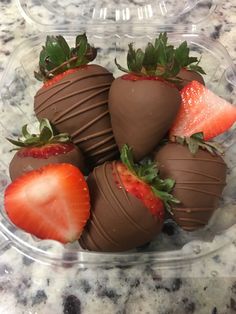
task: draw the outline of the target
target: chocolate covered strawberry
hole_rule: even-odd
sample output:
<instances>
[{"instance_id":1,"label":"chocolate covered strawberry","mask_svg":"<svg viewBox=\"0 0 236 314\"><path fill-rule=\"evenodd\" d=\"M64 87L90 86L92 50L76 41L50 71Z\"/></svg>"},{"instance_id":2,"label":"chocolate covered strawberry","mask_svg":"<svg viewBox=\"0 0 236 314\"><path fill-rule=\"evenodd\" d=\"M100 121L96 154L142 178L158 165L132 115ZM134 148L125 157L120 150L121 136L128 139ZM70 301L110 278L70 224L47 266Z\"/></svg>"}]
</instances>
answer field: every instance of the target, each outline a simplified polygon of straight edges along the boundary
<instances>
[{"instance_id":1,"label":"chocolate covered strawberry","mask_svg":"<svg viewBox=\"0 0 236 314\"><path fill-rule=\"evenodd\" d=\"M62 163L69 163L77 167L82 171L85 171L85 165L83 156L79 149L71 142L70 138L67 133L54 135L54 133L49 121L46 119L42 119L39 126L39 134L30 134L25 124L22 128L22 137L17 140L7 139L18 148L15 148L16 152L9 166L9 171L12 181L23 174L32 170L37 169L47 164Z\"/></svg>"},{"instance_id":2,"label":"chocolate covered strawberry","mask_svg":"<svg viewBox=\"0 0 236 314\"><path fill-rule=\"evenodd\" d=\"M181 203L172 205L172 210L173 219L186 231L193 231L203 227L206 225L217 207L222 194L223 189L226 183L226 177L227 167L222 157L217 152L218 147L216 143L210 142L204 142L202 133L197 133L188 138L177 137L171 138L177 142L170 142L160 148L155 154L155 159L160 170L160 174L163 178L172 177L176 182L174 187L173 194Z\"/></svg>"},{"instance_id":3,"label":"chocolate covered strawberry","mask_svg":"<svg viewBox=\"0 0 236 314\"><path fill-rule=\"evenodd\" d=\"M36 78L43 80L44 84L36 94L34 106L36 115L39 119L46 118L50 120L59 132L64 132L69 133L73 141L82 151L86 158L88 165L92 167L105 161L113 159L117 153L117 149L112 131L108 109L108 92L113 79L113 75L103 67L95 64L87 64L96 58L97 50L88 43L86 34L76 36L75 48L70 48L66 40L61 36L48 36L45 45L40 53L39 68L39 72L35 74Z\"/></svg>"},{"instance_id":4,"label":"chocolate covered strawberry","mask_svg":"<svg viewBox=\"0 0 236 314\"><path fill-rule=\"evenodd\" d=\"M177 116L170 130L170 137L175 136L182 136L188 137L198 132L203 132L205 141L211 139L230 129L236 121L236 106L229 103L225 100L215 94L197 81L193 81L183 88L181 94L182 102Z\"/></svg>"},{"instance_id":5,"label":"chocolate covered strawberry","mask_svg":"<svg viewBox=\"0 0 236 314\"><path fill-rule=\"evenodd\" d=\"M173 46L167 45L167 39L166 34L160 34L159 38L157 38L154 44L149 42L144 52L140 49L135 50L132 43L129 45L129 49L127 57L127 63L128 69L125 69L116 62L119 69L128 73L115 79L111 86L109 97L109 107L114 135L120 150L125 143L134 148L134 156L135 160L140 160L152 151L163 137L170 127L179 109L181 101L179 92L175 85L176 77L180 69L175 59L174 50Z\"/></svg>"},{"instance_id":6,"label":"chocolate covered strawberry","mask_svg":"<svg viewBox=\"0 0 236 314\"><path fill-rule=\"evenodd\" d=\"M139 165L134 163L130 149L125 145L122 150L121 157L121 161L115 161L111 163L107 163L95 168L89 176L87 181L91 194L91 215L87 225L80 239L80 243L83 248L95 251L123 251L135 248L150 241L161 231L164 218L164 207L169 205L178 201L169 194L174 185L174 181L170 179L164 181L159 178L156 167L153 163L147 162Z\"/></svg>"},{"instance_id":7,"label":"chocolate covered strawberry","mask_svg":"<svg viewBox=\"0 0 236 314\"><path fill-rule=\"evenodd\" d=\"M90 211L90 201L88 188L85 180L79 169L70 164L51 164L29 172L18 178L6 188L4 198L4 204L6 212L9 218L16 226L41 239L49 239L56 240L62 243L72 242L78 239L89 217Z\"/></svg>"}]
</instances>

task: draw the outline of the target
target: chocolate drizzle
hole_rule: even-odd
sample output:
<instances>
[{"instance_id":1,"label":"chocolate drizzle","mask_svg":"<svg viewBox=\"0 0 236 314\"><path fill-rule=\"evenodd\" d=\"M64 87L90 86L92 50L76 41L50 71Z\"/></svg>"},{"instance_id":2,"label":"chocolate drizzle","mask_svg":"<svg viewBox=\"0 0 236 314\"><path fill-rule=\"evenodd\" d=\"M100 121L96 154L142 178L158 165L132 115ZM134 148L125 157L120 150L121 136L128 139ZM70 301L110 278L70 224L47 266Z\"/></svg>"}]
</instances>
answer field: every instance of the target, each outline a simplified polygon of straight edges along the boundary
<instances>
[{"instance_id":1,"label":"chocolate drizzle","mask_svg":"<svg viewBox=\"0 0 236 314\"><path fill-rule=\"evenodd\" d=\"M78 145L84 154L88 163L92 166L99 164L110 159L114 159L117 153L117 149L114 138L111 126L107 102L109 89L113 78L112 74L102 67L97 65L88 65L79 69L75 72L66 76L56 84L48 87L44 87L39 90L35 97L35 112L38 118L48 118L59 132L66 132L70 134L74 143Z\"/></svg>"},{"instance_id":2,"label":"chocolate drizzle","mask_svg":"<svg viewBox=\"0 0 236 314\"><path fill-rule=\"evenodd\" d=\"M100 251L111 252L128 250L144 244L153 239L160 231L163 222L151 215L146 207L138 199L126 192L121 181L115 166L115 162L111 163L106 163L94 169L93 173L88 176L88 185L91 192L91 214L90 219L80 239L80 243L83 248L94 251ZM118 184L115 183L115 176L118 180Z\"/></svg>"},{"instance_id":3,"label":"chocolate drizzle","mask_svg":"<svg viewBox=\"0 0 236 314\"><path fill-rule=\"evenodd\" d=\"M196 155L197 156L192 156L187 147L179 144L169 143L163 147L154 155L160 169L160 174L163 178L170 177L177 181L173 192L174 196L180 200L181 204L173 207L173 218L184 230L193 231L206 225L218 205L218 203L225 185L227 167L223 159L219 156L213 156L208 152L200 149Z\"/></svg>"},{"instance_id":4,"label":"chocolate drizzle","mask_svg":"<svg viewBox=\"0 0 236 314\"><path fill-rule=\"evenodd\" d=\"M18 152L16 153L10 163L9 167L9 171L12 182L13 181L20 176L26 173L27 172L34 170L49 164L62 163L69 163L77 167L84 173L85 173L85 165L84 158L80 151L77 147L73 145L74 147L73 149L65 153L53 155L47 158L22 157Z\"/></svg>"}]
</instances>

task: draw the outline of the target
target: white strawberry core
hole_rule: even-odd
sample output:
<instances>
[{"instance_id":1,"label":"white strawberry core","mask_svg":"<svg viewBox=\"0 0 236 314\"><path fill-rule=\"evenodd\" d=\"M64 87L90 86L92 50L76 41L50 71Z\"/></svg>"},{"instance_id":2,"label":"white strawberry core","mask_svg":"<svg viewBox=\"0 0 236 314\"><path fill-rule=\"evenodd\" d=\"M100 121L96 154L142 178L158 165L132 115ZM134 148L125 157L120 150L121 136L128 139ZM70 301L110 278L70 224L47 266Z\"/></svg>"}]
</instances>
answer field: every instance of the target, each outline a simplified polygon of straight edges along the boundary
<instances>
[{"instance_id":1,"label":"white strawberry core","mask_svg":"<svg viewBox=\"0 0 236 314\"><path fill-rule=\"evenodd\" d=\"M35 178L34 182L32 182L25 187L25 195L29 202L37 203L39 205L43 205L50 202L51 201L56 198L55 191L57 190L58 186L58 182L57 178L51 176L45 177L46 176L42 177Z\"/></svg>"}]
</instances>

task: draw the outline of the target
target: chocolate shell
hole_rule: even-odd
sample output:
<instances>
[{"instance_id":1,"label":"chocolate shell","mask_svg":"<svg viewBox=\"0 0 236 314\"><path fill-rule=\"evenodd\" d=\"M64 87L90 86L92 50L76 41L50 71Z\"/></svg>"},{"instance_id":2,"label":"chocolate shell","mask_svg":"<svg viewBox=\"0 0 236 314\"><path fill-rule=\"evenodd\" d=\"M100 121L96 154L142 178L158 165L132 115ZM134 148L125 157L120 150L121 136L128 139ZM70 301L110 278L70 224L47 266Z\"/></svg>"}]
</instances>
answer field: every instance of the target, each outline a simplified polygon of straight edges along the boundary
<instances>
[{"instance_id":1,"label":"chocolate shell","mask_svg":"<svg viewBox=\"0 0 236 314\"><path fill-rule=\"evenodd\" d=\"M178 89L169 85L168 83L152 80L139 80L135 81L124 79L120 77L113 82L109 94L109 108L111 117L112 127L119 150L126 144L133 148L135 160L140 160L152 151L167 132L176 116L181 102L181 98Z\"/></svg>"},{"instance_id":2,"label":"chocolate shell","mask_svg":"<svg viewBox=\"0 0 236 314\"><path fill-rule=\"evenodd\" d=\"M81 246L85 249L93 251L114 252L129 250L142 245L152 240L161 230L164 221L151 215L149 211L139 199L126 192L124 188L118 188L113 172L114 167L114 163L106 163L101 166L95 168L93 172L89 176L87 181L91 196L91 215L86 227L83 232L79 241ZM118 184L122 186L121 182Z\"/></svg>"},{"instance_id":3,"label":"chocolate shell","mask_svg":"<svg viewBox=\"0 0 236 314\"><path fill-rule=\"evenodd\" d=\"M194 157L190 152L187 146L183 146L179 144L170 143L158 149L160 150L155 153L155 160L158 164L160 171L160 177L165 178L170 177L176 181L173 194L181 203L177 205L173 206L173 218L185 231L192 231L204 227L208 222L218 205L223 189L226 183L226 175L227 167L222 157L212 155L208 152L200 149Z\"/></svg>"},{"instance_id":4,"label":"chocolate shell","mask_svg":"<svg viewBox=\"0 0 236 314\"><path fill-rule=\"evenodd\" d=\"M38 119L46 118L50 120L59 133L69 133L74 143L79 146L86 159L86 161L91 167L104 162L104 161L113 159L118 151L114 138L111 126L107 103L108 99L108 92L113 79L112 74L102 67L97 65L88 65L78 69L78 71L67 75L58 82L48 87L43 87L36 93L34 106L35 112Z\"/></svg>"},{"instance_id":5,"label":"chocolate shell","mask_svg":"<svg viewBox=\"0 0 236 314\"><path fill-rule=\"evenodd\" d=\"M181 69L177 76L183 80L178 86L178 89L181 90L181 89L192 81L197 81L202 84L205 85L204 79L203 79L202 75L194 71L187 70L185 69Z\"/></svg>"},{"instance_id":6,"label":"chocolate shell","mask_svg":"<svg viewBox=\"0 0 236 314\"><path fill-rule=\"evenodd\" d=\"M83 172L85 172L85 167L84 158L82 154L79 149L75 146L74 147L74 144L72 149L66 153L58 155L51 156L47 158L21 157L19 153L17 152L14 156L10 163L9 168L9 172L11 180L13 181L18 177L24 174L25 173L49 164L62 163L68 163L73 165L77 167Z\"/></svg>"}]
</instances>

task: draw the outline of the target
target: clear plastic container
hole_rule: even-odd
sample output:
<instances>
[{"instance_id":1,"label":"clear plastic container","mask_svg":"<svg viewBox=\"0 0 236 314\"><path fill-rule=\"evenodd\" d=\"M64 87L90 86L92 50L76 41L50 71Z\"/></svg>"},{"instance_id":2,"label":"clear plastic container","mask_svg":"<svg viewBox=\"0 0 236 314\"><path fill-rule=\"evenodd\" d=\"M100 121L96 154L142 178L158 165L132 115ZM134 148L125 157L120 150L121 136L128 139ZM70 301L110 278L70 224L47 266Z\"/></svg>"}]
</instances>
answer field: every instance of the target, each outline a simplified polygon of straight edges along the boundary
<instances>
[{"instance_id":1,"label":"clear plastic container","mask_svg":"<svg viewBox=\"0 0 236 314\"><path fill-rule=\"evenodd\" d=\"M92 25L96 24L105 25L114 25L117 27L123 26L118 31L123 31L125 26L129 27L133 24L143 26L143 24L154 26L155 25L162 28L173 27L176 29L177 24L183 29L184 24L188 23L193 24L198 24L205 20L212 12L216 6L216 0L185 0L181 1L171 0L137 0L133 1L125 0L109 0L82 2L74 0L70 0L65 2L54 0L18 0L17 2L20 9L21 13L27 21L33 25L37 25L37 29L45 31L52 30L78 30L83 25Z\"/></svg>"},{"instance_id":2,"label":"clear plastic container","mask_svg":"<svg viewBox=\"0 0 236 314\"><path fill-rule=\"evenodd\" d=\"M21 126L27 122L33 129L36 121L33 110L33 97L40 86L39 82L34 79L33 72L37 67L38 55L47 33L62 34L70 41L77 33L81 33L86 30L90 42L100 49L96 62L107 68L116 76L120 73L115 66L113 61L115 57L124 65L128 43L133 42L138 46L143 46L152 38L158 37L158 31L168 31L171 42L176 45L185 40L189 43L193 56L202 57L201 64L207 73L205 80L208 87L216 93L233 103L236 103L236 70L228 53L221 44L195 32L186 31L186 29L196 29L193 18L200 23L204 16L197 9L205 11L205 18L210 14L215 4L208 1L181 1L178 6L173 6L173 1L153 1L137 0L133 6L120 1L100 1L93 8L77 6L76 1L68 1L68 6L64 7L57 6L58 1L27 1L19 0L18 5L26 19L42 30L41 34L36 37L32 37L22 43L13 54L0 83L0 95L2 102L0 110L0 136L1 150L0 173L0 196L2 204L4 190L10 181L8 175L8 165L11 159L11 144L6 141L5 137L20 135ZM0 212L1 249L10 245L28 257L47 264L58 264L64 266L68 264L77 264L81 267L92 265L99 267L107 264L125 266L147 263L154 263L159 268L173 268L187 265L213 254L236 240L236 197L235 193L236 185L236 161L235 156L236 148L235 129L217 138L225 147L226 152L224 157L229 167L226 186L220 208L216 211L208 225L202 230L191 233L184 232L169 222L169 226L174 229L174 235L163 233L147 247L123 253L103 253L87 252L80 249L77 243L64 246L57 242L48 240L39 240L15 227L7 218L2 205ZM188 20L188 24L181 25L184 19Z\"/></svg>"}]
</instances>

